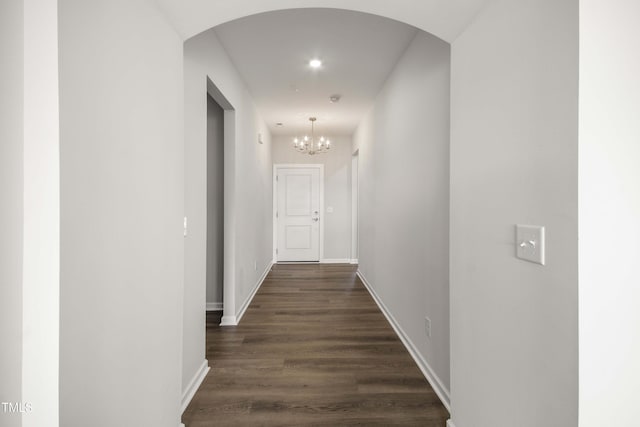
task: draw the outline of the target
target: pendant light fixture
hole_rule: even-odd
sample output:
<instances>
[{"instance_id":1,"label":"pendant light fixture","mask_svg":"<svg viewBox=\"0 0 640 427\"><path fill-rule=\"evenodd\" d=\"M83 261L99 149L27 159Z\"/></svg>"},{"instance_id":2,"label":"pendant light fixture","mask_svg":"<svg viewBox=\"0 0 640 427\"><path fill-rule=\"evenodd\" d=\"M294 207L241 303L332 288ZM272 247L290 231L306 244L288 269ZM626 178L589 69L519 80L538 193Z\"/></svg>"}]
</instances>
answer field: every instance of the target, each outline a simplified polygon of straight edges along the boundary
<instances>
[{"instance_id":1,"label":"pendant light fixture","mask_svg":"<svg viewBox=\"0 0 640 427\"><path fill-rule=\"evenodd\" d=\"M306 135L301 138L294 138L293 145L294 149L304 154L312 155L325 153L329 151L331 145L330 141L322 136L317 140L316 139L314 131L314 124L317 119L314 117L310 117L309 120L311 123L311 135L310 137Z\"/></svg>"}]
</instances>

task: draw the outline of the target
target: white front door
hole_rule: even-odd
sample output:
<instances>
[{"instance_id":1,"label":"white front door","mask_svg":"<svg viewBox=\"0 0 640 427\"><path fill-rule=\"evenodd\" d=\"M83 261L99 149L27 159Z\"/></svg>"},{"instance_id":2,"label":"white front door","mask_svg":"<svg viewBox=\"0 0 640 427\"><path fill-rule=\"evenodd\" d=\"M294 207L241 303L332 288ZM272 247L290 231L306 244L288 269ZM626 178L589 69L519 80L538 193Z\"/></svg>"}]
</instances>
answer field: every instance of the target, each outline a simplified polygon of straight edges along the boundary
<instances>
[{"instance_id":1,"label":"white front door","mask_svg":"<svg viewBox=\"0 0 640 427\"><path fill-rule=\"evenodd\" d=\"M307 167L276 167L277 207L276 211L277 231L277 261L320 261L321 184L320 186L321 168L317 166Z\"/></svg>"}]
</instances>

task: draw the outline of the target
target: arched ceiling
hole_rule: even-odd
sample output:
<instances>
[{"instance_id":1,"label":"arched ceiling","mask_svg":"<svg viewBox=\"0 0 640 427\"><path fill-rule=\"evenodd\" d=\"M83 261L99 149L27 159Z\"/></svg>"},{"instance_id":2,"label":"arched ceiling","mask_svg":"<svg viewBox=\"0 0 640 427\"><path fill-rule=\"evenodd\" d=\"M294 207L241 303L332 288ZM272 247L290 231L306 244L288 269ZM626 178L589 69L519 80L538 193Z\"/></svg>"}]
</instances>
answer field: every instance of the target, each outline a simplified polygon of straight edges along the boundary
<instances>
[{"instance_id":1,"label":"arched ceiling","mask_svg":"<svg viewBox=\"0 0 640 427\"><path fill-rule=\"evenodd\" d=\"M178 32L186 39L217 25L239 18L263 12L296 8L334 8L358 11L383 16L409 24L432 34L448 42L452 42L466 27L474 17L490 0L155 0Z\"/></svg>"},{"instance_id":2,"label":"arched ceiling","mask_svg":"<svg viewBox=\"0 0 640 427\"><path fill-rule=\"evenodd\" d=\"M318 129L325 135L348 135L353 132L370 106L399 59L419 29L450 42L460 34L482 7L491 0L156 0L163 13L185 40L206 30L214 31L243 79L271 133L275 135L290 135L308 133L310 115L318 118ZM320 70L310 70L306 63L313 57L318 57L326 62ZM339 103L328 102L332 93L343 96Z\"/></svg>"}]
</instances>

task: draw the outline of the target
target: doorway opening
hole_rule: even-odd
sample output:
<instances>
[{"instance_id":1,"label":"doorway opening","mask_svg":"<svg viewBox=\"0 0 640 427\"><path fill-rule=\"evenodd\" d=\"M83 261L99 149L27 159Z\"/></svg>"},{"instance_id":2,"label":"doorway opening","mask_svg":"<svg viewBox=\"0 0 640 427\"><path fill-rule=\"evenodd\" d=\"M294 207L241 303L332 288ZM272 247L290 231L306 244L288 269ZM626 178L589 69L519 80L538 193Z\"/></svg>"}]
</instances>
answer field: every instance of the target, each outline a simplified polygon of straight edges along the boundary
<instances>
[{"instance_id":1,"label":"doorway opening","mask_svg":"<svg viewBox=\"0 0 640 427\"><path fill-rule=\"evenodd\" d=\"M221 325L236 325L235 293L233 276L234 264L235 218L233 214L233 198L235 186L235 166L233 160L235 145L236 112L233 106L208 76L206 83L207 107L207 167L206 177L207 185L206 208L207 212L206 281L206 295L207 309L222 310ZM213 228L210 235L209 226ZM210 215L209 209L214 210Z\"/></svg>"},{"instance_id":2,"label":"doorway opening","mask_svg":"<svg viewBox=\"0 0 640 427\"><path fill-rule=\"evenodd\" d=\"M224 110L213 98L210 94L207 94L207 152L206 167L207 193L206 228L207 232L206 243L206 311L223 311L224 235Z\"/></svg>"}]
</instances>

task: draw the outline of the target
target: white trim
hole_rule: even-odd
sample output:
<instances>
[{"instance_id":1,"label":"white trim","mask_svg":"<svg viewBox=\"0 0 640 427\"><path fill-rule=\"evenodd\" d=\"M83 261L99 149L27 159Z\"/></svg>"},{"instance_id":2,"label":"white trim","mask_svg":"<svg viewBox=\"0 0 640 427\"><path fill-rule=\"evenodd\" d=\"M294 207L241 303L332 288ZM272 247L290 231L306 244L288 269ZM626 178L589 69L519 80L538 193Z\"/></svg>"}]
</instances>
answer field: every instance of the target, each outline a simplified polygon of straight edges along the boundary
<instances>
[{"instance_id":1,"label":"white trim","mask_svg":"<svg viewBox=\"0 0 640 427\"><path fill-rule=\"evenodd\" d=\"M222 319L221 317L221 322L219 326L237 326L238 323L237 318L235 315L231 316L225 316L223 315Z\"/></svg>"},{"instance_id":2,"label":"white trim","mask_svg":"<svg viewBox=\"0 0 640 427\"><path fill-rule=\"evenodd\" d=\"M264 271L261 276L258 280L253 290L247 298L236 315L237 321L239 323L257 292L263 283L266 278L272 267L272 263L268 263Z\"/></svg>"},{"instance_id":3,"label":"white trim","mask_svg":"<svg viewBox=\"0 0 640 427\"><path fill-rule=\"evenodd\" d=\"M317 265L321 263L318 261L280 261L273 264L284 265Z\"/></svg>"},{"instance_id":4,"label":"white trim","mask_svg":"<svg viewBox=\"0 0 640 427\"><path fill-rule=\"evenodd\" d=\"M278 235L277 222L277 208L278 204L277 181L277 164L273 164L272 191L272 233L273 235L272 240L272 244L273 264L276 264L278 261L278 257L277 250L278 246L277 239Z\"/></svg>"},{"instance_id":5,"label":"white trim","mask_svg":"<svg viewBox=\"0 0 640 427\"><path fill-rule=\"evenodd\" d=\"M351 260L347 258L343 259L321 259L320 262L322 264L351 264Z\"/></svg>"},{"instance_id":6,"label":"white trim","mask_svg":"<svg viewBox=\"0 0 640 427\"><path fill-rule=\"evenodd\" d=\"M358 263L358 259L351 259L350 262L350 264L354 264L357 265Z\"/></svg>"},{"instance_id":7,"label":"white trim","mask_svg":"<svg viewBox=\"0 0 640 427\"><path fill-rule=\"evenodd\" d=\"M450 393L428 363L417 349L391 313L379 297L373 288L365 278L359 269L357 275L363 283L386 318L418 366L421 371L436 393L447 410L450 412Z\"/></svg>"},{"instance_id":8,"label":"white trim","mask_svg":"<svg viewBox=\"0 0 640 427\"><path fill-rule=\"evenodd\" d=\"M219 311L223 310L223 302L207 302L206 305L206 311Z\"/></svg>"},{"instance_id":9,"label":"white trim","mask_svg":"<svg viewBox=\"0 0 640 427\"><path fill-rule=\"evenodd\" d=\"M189 383L187 387L184 391L182 397L181 405L181 409L180 413L183 414L187 407L193 398L198 389L203 382L206 376L210 369L208 365L208 361L209 360L205 359L202 364L200 368L196 373Z\"/></svg>"},{"instance_id":10,"label":"white trim","mask_svg":"<svg viewBox=\"0 0 640 427\"><path fill-rule=\"evenodd\" d=\"M456 427L451 419L448 419L446 425L446 427Z\"/></svg>"},{"instance_id":11,"label":"white trim","mask_svg":"<svg viewBox=\"0 0 640 427\"><path fill-rule=\"evenodd\" d=\"M235 154L236 150L236 111L224 96L215 96L221 95L207 74L207 83L208 91L224 110L224 183L223 196L224 200L223 231L223 322L225 316L235 318L236 296L236 285L235 281L236 263L235 249L236 245L236 229L237 223L236 218L237 200L236 191L237 187Z\"/></svg>"},{"instance_id":12,"label":"white trim","mask_svg":"<svg viewBox=\"0 0 640 427\"><path fill-rule=\"evenodd\" d=\"M21 188L18 204L22 204L22 211L14 220L21 233L20 240L21 262L15 266L22 275L16 284L21 293L17 309L21 317L21 324L11 326L11 334L17 334L22 359L16 373L21 380L21 393L8 399L3 391L3 400L25 402L33 408L24 415L0 412L0 419L15 420L17 424L25 427L49 425L58 426L60 412L59 403L61 399L59 367L61 344L60 323L61 305L61 223L61 171L70 170L60 164L61 143L60 130L61 120L59 66L59 34L64 24L58 22L58 1L27 1L21 3L23 25L21 37L23 83L21 111L23 121L14 124L22 131L21 139L10 142L21 149L21 182L12 183L12 188L18 184Z\"/></svg>"},{"instance_id":13,"label":"white trim","mask_svg":"<svg viewBox=\"0 0 640 427\"><path fill-rule=\"evenodd\" d=\"M236 316L223 316L221 320L220 326L237 326L241 320L246 311L254 297L266 278L272 267L273 263L269 262L261 276L258 280L254 288L246 299L243 303Z\"/></svg>"},{"instance_id":14,"label":"white trim","mask_svg":"<svg viewBox=\"0 0 640 427\"><path fill-rule=\"evenodd\" d=\"M319 179L320 191L320 205L319 210L321 217L320 216L319 247L319 260L322 260L324 257L324 244L325 232L324 228L325 218L325 193L324 170L324 164L320 164L320 175Z\"/></svg>"},{"instance_id":15,"label":"white trim","mask_svg":"<svg viewBox=\"0 0 640 427\"><path fill-rule=\"evenodd\" d=\"M359 160L359 149L352 154L351 161L351 255L350 253L352 259L357 259L358 255L358 209L359 180L358 176Z\"/></svg>"},{"instance_id":16,"label":"white trim","mask_svg":"<svg viewBox=\"0 0 640 427\"><path fill-rule=\"evenodd\" d=\"M273 254L274 264L278 262L278 256L276 252L278 246L277 235L277 220L276 216L277 208L277 169L282 168L319 168L319 192L320 190L319 212L323 215L320 220L319 228L319 260L324 259L324 239L325 235L324 226L324 195L325 191L324 174L324 164L273 164L273 207L272 211L273 225Z\"/></svg>"}]
</instances>

